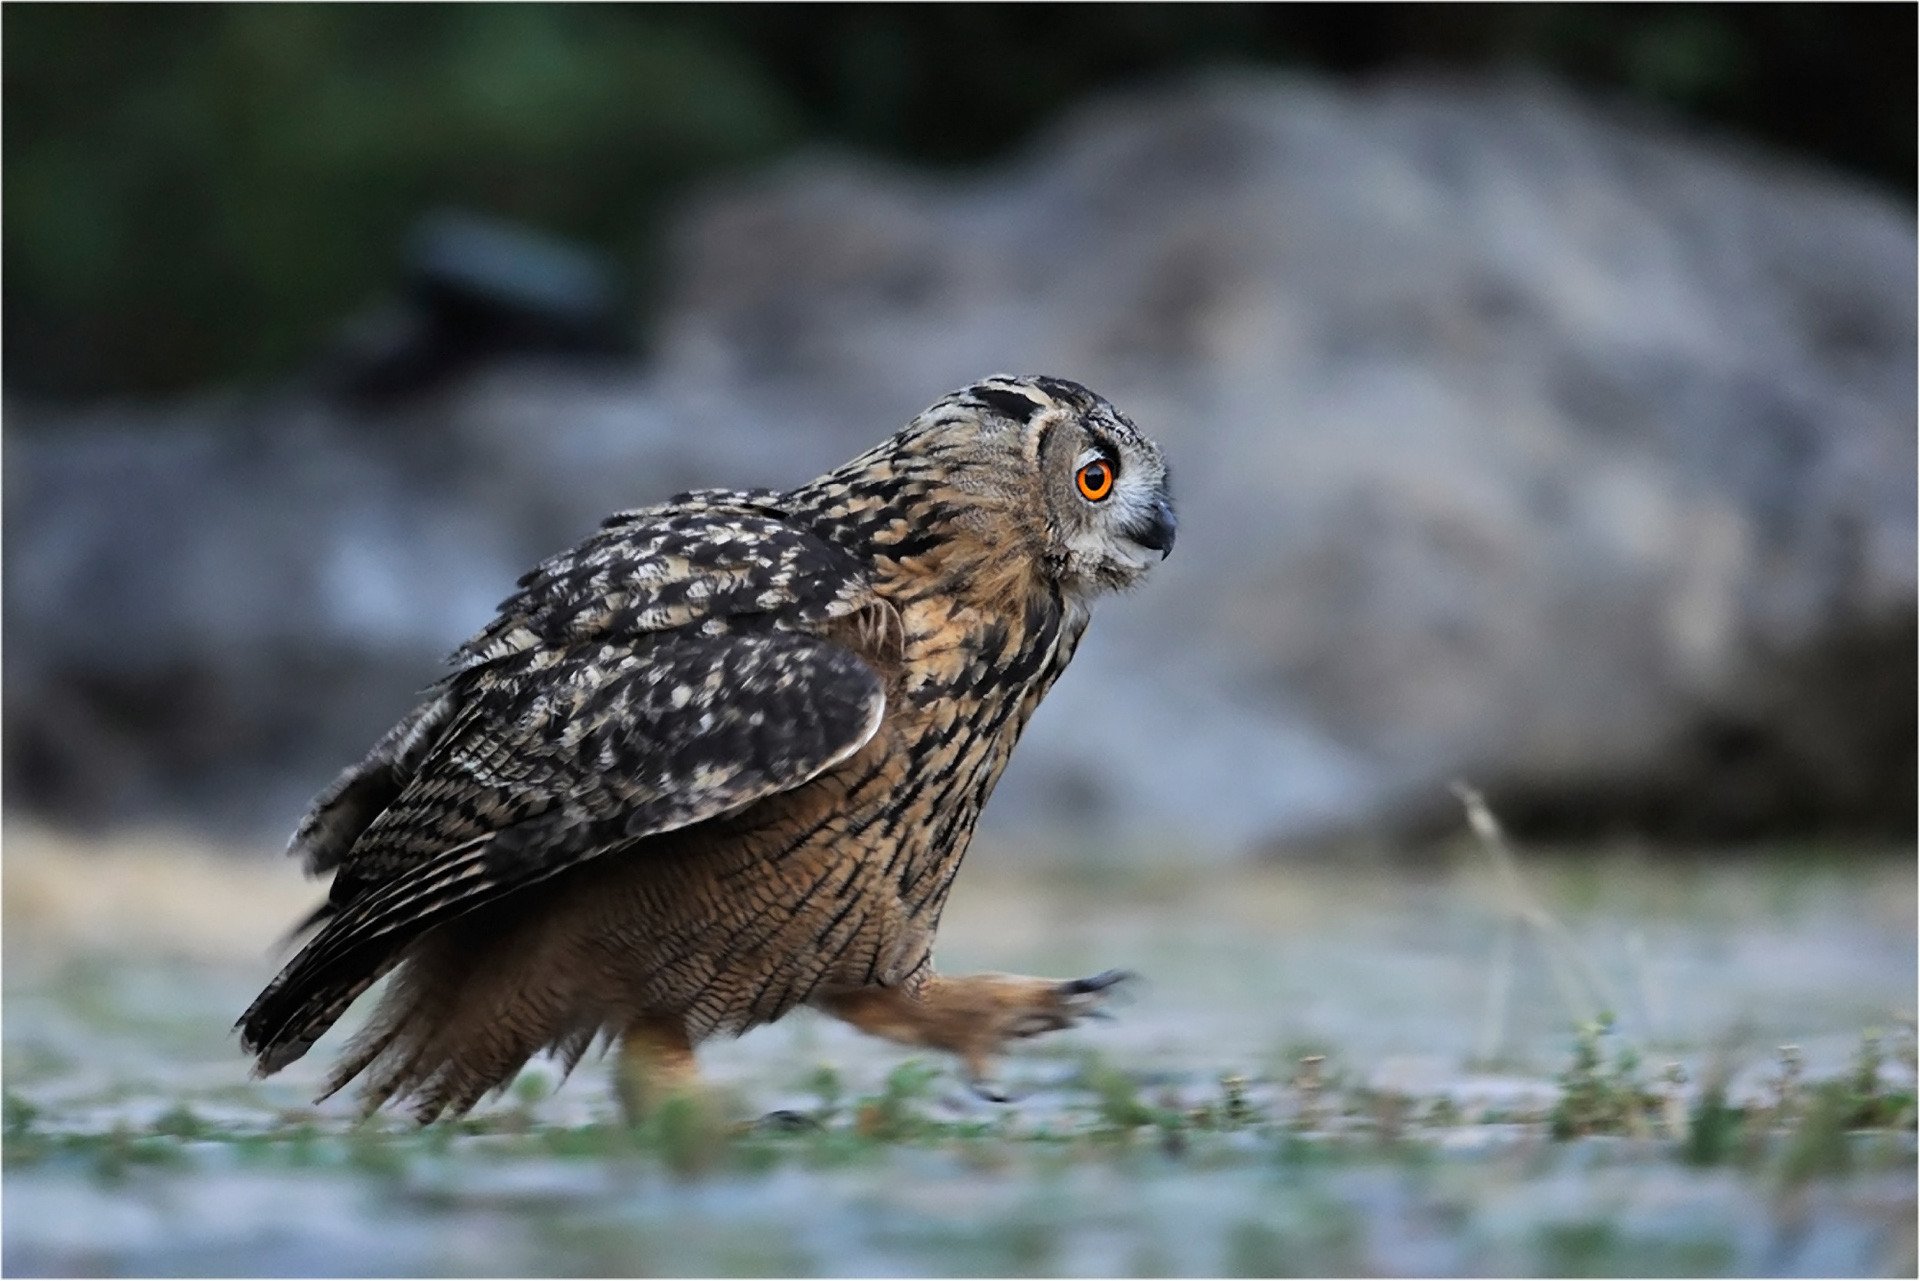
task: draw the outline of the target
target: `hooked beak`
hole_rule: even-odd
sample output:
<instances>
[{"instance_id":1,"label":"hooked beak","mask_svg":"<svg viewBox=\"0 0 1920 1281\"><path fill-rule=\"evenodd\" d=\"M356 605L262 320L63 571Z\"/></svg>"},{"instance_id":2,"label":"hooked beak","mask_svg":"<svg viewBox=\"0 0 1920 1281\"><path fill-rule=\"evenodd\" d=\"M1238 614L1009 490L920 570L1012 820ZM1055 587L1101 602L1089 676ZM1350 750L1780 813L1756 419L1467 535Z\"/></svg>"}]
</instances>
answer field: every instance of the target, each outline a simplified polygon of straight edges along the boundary
<instances>
[{"instance_id":1,"label":"hooked beak","mask_svg":"<svg viewBox=\"0 0 1920 1281\"><path fill-rule=\"evenodd\" d=\"M1177 528L1177 519L1169 500L1165 496L1156 498L1152 515L1145 521L1126 530L1126 537L1140 546L1161 552L1163 561L1170 553L1175 543Z\"/></svg>"}]
</instances>

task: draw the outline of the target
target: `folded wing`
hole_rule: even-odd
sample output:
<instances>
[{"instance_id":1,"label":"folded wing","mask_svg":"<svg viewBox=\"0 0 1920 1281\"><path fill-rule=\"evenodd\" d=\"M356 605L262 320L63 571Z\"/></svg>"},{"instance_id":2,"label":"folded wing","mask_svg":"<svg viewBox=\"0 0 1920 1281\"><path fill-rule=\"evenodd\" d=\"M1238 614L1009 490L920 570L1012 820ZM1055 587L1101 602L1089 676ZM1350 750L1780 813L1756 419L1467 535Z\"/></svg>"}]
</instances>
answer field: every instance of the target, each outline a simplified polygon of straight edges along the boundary
<instances>
[{"instance_id":1,"label":"folded wing","mask_svg":"<svg viewBox=\"0 0 1920 1281\"><path fill-rule=\"evenodd\" d=\"M455 655L455 674L319 801L292 845L314 871L336 871L329 901L310 922L321 927L240 1020L244 1043L268 1073L297 1058L426 929L589 860L633 848L647 837L721 816L801 785L855 752L873 736L885 712L885 679L867 659L830 637L836 621L880 608L845 554L769 514L747 509L664 509L632 514L529 575L493 624Z\"/></svg>"}]
</instances>

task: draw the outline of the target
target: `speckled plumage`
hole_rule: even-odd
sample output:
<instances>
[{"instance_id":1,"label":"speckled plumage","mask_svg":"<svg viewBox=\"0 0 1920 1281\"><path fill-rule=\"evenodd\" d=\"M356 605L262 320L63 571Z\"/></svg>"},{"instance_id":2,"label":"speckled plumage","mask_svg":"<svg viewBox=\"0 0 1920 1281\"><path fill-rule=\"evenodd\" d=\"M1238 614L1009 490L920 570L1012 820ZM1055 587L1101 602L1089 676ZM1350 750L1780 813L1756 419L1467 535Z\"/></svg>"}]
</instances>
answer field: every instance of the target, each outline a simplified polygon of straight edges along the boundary
<instances>
[{"instance_id":1,"label":"speckled plumage","mask_svg":"<svg viewBox=\"0 0 1920 1281\"><path fill-rule=\"evenodd\" d=\"M541 1050L557 1050L570 1068L598 1036L685 1061L703 1038L744 1031L809 1002L880 1036L955 1051L978 1076L1007 1039L1071 1024L1112 981L937 976L930 958L941 910L978 816L1030 714L1073 655L1093 595L1131 585L1173 540L1165 467L1156 448L1102 399L1064 379L995 377L943 398L885 443L793 492L701 490L609 518L598 532L532 571L424 701L317 800L291 843L311 874L334 874L328 900L302 927L318 930L241 1019L242 1041L269 1073L298 1058L377 979L397 969L379 1010L332 1076L328 1093L365 1072L369 1107L402 1096L422 1119L466 1110ZM1111 493L1090 502L1077 478L1105 458L1117 473Z\"/></svg>"}]
</instances>

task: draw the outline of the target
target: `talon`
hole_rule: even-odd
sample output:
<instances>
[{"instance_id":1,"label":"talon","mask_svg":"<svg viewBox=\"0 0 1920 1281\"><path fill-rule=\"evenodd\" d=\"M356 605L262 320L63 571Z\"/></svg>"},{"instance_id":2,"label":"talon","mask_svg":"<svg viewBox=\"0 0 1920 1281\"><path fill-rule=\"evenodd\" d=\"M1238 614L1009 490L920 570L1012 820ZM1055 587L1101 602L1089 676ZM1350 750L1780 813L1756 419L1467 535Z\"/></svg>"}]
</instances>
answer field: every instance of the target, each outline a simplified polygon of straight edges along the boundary
<instances>
[{"instance_id":1,"label":"talon","mask_svg":"<svg viewBox=\"0 0 1920 1281\"><path fill-rule=\"evenodd\" d=\"M1069 1007L1068 1009L1033 1013L1021 1017L1006 1028L1005 1035L1010 1039L1026 1039L1049 1032L1061 1030L1070 1027L1082 1016L1079 1010Z\"/></svg>"},{"instance_id":2,"label":"talon","mask_svg":"<svg viewBox=\"0 0 1920 1281\"><path fill-rule=\"evenodd\" d=\"M1089 977L1070 980L1060 985L1064 995L1080 995L1096 993L1139 978L1134 972L1120 969L1111 969Z\"/></svg>"},{"instance_id":3,"label":"talon","mask_svg":"<svg viewBox=\"0 0 1920 1281\"><path fill-rule=\"evenodd\" d=\"M993 1056L987 1053L975 1052L964 1056L962 1065L964 1079L970 1091L983 1100L993 1103L1007 1103L1011 1098L989 1074L994 1062Z\"/></svg>"},{"instance_id":4,"label":"talon","mask_svg":"<svg viewBox=\"0 0 1920 1281\"><path fill-rule=\"evenodd\" d=\"M779 1109L763 1115L754 1125L753 1129L778 1133L796 1133L821 1130L825 1127L818 1118L802 1112L786 1109Z\"/></svg>"},{"instance_id":5,"label":"talon","mask_svg":"<svg viewBox=\"0 0 1920 1281\"><path fill-rule=\"evenodd\" d=\"M968 1082L970 1090L979 1098L989 1103L1004 1104L1012 1101L1011 1096L995 1082L983 1079L973 1079Z\"/></svg>"},{"instance_id":6,"label":"talon","mask_svg":"<svg viewBox=\"0 0 1920 1281\"><path fill-rule=\"evenodd\" d=\"M1121 970L1111 970L1089 977L1063 982L1056 989L1060 1003L1067 1014L1067 1023L1092 1018L1109 1018L1113 1016L1103 1008L1122 986L1136 981L1138 976L1131 971Z\"/></svg>"}]
</instances>

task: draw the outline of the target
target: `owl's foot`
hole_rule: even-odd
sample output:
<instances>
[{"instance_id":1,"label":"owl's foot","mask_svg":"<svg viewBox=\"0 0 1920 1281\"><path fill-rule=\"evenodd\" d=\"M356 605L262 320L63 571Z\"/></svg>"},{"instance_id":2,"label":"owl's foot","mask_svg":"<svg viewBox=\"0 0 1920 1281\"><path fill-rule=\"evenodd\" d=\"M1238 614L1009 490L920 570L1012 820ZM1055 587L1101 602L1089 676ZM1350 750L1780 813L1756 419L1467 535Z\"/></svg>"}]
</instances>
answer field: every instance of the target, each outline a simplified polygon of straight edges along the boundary
<instances>
[{"instance_id":1,"label":"owl's foot","mask_svg":"<svg viewBox=\"0 0 1920 1281\"><path fill-rule=\"evenodd\" d=\"M906 1044L945 1050L958 1055L970 1087L983 1098L1006 1102L1007 1096L992 1080L992 1067L1009 1042L1071 1027L1085 1019L1109 1017L1103 1006L1120 988L1135 977L1128 971L1110 970L1087 978L1060 980L1000 974L984 974L954 977L930 975L912 996L903 988L868 988L837 992L817 999L819 1006L869 1033Z\"/></svg>"},{"instance_id":2,"label":"owl's foot","mask_svg":"<svg viewBox=\"0 0 1920 1281\"><path fill-rule=\"evenodd\" d=\"M1108 1019L1113 1016L1106 1006L1107 1000L1139 977L1131 971L1112 969L1088 977L1061 981L1037 980L1044 986L1027 1005L1014 1011L1005 1031L1008 1038L1024 1038L1069 1027L1084 1019Z\"/></svg>"},{"instance_id":3,"label":"owl's foot","mask_svg":"<svg viewBox=\"0 0 1920 1281\"><path fill-rule=\"evenodd\" d=\"M638 1125L672 1098L700 1098L703 1092L692 1048L682 1028L667 1020L646 1020L633 1024L623 1036L615 1069L615 1088L627 1123Z\"/></svg>"},{"instance_id":4,"label":"owl's foot","mask_svg":"<svg viewBox=\"0 0 1920 1281\"><path fill-rule=\"evenodd\" d=\"M990 1043L979 1043L959 1052L968 1086L980 1098L999 1104L1013 1100L996 1078L993 1071L1006 1041L1024 1039L1071 1027L1084 1020L1113 1018L1107 1001L1138 978L1133 972L1114 969L1084 978L1065 980L1016 980L1033 986L1021 993L1008 993L1012 998L997 1026L998 1037Z\"/></svg>"}]
</instances>

